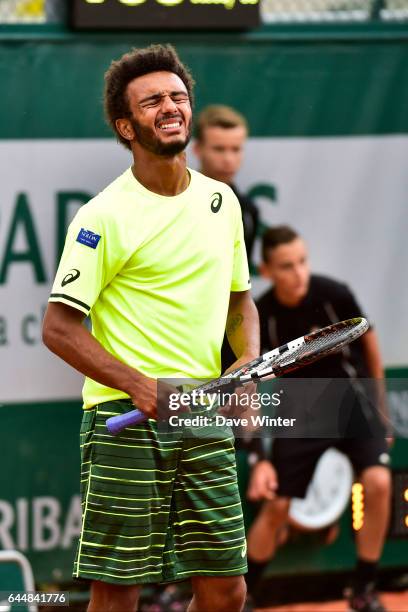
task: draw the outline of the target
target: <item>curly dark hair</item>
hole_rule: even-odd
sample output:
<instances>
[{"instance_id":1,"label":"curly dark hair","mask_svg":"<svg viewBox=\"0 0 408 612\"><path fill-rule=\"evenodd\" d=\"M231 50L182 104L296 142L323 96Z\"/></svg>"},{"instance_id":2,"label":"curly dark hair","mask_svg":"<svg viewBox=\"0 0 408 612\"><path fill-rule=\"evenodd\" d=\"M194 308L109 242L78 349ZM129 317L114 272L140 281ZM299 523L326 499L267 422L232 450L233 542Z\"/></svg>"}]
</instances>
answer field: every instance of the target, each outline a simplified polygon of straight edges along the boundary
<instances>
[{"instance_id":1,"label":"curly dark hair","mask_svg":"<svg viewBox=\"0 0 408 612\"><path fill-rule=\"evenodd\" d=\"M120 59L113 61L105 74L104 104L106 119L116 134L119 141L130 150L130 143L118 133L115 123L117 119L131 116L128 98L126 94L127 85L135 78L157 71L169 71L180 77L187 89L191 106L193 106L194 100L193 90L194 86L194 81L189 69L181 62L176 51L172 45L153 45L140 49L133 48L130 52L123 55Z\"/></svg>"}]
</instances>

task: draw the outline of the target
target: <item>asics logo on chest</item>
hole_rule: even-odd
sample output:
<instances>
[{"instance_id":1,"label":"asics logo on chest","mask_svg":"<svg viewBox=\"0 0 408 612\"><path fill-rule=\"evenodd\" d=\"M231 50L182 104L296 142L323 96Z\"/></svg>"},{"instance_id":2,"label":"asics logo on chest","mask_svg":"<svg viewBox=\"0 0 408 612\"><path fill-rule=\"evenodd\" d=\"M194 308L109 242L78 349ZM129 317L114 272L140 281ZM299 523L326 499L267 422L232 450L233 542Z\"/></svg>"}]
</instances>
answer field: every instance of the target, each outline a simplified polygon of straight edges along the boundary
<instances>
[{"instance_id":1,"label":"asics logo on chest","mask_svg":"<svg viewBox=\"0 0 408 612\"><path fill-rule=\"evenodd\" d=\"M211 197L211 210L213 213L217 213L220 209L222 204L222 194L218 192L215 192Z\"/></svg>"}]
</instances>

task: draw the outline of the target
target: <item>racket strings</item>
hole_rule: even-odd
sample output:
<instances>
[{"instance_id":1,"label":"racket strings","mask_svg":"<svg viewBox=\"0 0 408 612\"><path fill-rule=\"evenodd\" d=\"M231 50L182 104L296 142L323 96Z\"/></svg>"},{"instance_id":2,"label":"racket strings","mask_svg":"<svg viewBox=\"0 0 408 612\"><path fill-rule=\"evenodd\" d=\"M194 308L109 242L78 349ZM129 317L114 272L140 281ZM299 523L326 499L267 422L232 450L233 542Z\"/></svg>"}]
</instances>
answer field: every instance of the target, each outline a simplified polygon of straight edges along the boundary
<instances>
[{"instance_id":1,"label":"racket strings","mask_svg":"<svg viewBox=\"0 0 408 612\"><path fill-rule=\"evenodd\" d=\"M354 339L360 336L365 327L360 324L348 325L330 326L332 329L326 329L315 332L305 337L304 343L292 349L274 357L260 365L256 370L256 375L261 376L272 368L281 368L294 362L298 364L307 362L308 358L315 360L319 355L324 356L340 349Z\"/></svg>"}]
</instances>

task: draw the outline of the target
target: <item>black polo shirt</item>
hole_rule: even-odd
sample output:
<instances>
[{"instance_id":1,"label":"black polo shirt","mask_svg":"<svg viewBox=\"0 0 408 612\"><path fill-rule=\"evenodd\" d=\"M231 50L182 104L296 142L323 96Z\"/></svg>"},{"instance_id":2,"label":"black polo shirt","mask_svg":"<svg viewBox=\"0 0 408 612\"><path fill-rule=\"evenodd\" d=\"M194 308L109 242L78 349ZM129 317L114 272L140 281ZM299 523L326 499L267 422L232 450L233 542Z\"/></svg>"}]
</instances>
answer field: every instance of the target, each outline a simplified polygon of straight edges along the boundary
<instances>
[{"instance_id":1,"label":"black polo shirt","mask_svg":"<svg viewBox=\"0 0 408 612\"><path fill-rule=\"evenodd\" d=\"M293 308L285 306L277 300L273 287L260 297L257 302L261 327L261 352L264 353L310 332L342 320L365 315L355 297L346 285L327 277L318 275L311 275L308 293L299 305ZM369 377L361 339L358 339L339 352L288 375L292 377L312 377L316 378L339 377Z\"/></svg>"}]
</instances>

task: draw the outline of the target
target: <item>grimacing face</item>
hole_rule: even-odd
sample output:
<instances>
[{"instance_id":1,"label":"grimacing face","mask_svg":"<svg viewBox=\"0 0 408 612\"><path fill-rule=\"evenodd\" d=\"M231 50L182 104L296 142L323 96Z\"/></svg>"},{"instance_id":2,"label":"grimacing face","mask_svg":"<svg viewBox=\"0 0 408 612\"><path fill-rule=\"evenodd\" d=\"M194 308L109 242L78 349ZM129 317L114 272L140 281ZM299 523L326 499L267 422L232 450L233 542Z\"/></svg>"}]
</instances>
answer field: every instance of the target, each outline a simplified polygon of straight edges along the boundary
<instances>
[{"instance_id":1,"label":"grimacing face","mask_svg":"<svg viewBox=\"0 0 408 612\"><path fill-rule=\"evenodd\" d=\"M227 128L216 126L211 126L204 128L201 140L195 142L194 151L200 162L201 166L201 171L206 175L212 178L229 184L233 182L235 176L241 166L247 133L246 128L242 126Z\"/></svg>"},{"instance_id":2,"label":"grimacing face","mask_svg":"<svg viewBox=\"0 0 408 612\"><path fill-rule=\"evenodd\" d=\"M187 90L182 80L174 73L163 71L149 73L135 79L128 84L127 91L130 110L132 114L131 118L117 120L116 125L122 135L130 141L134 140L143 148L159 156L171 157L183 151L191 138L192 112Z\"/></svg>"},{"instance_id":3,"label":"grimacing face","mask_svg":"<svg viewBox=\"0 0 408 612\"><path fill-rule=\"evenodd\" d=\"M301 301L306 295L309 287L310 277L310 268L307 248L305 242L299 237L288 243L280 245L269 251L267 262L263 262L259 268L263 277L271 280L274 285L277 295L288 302L294 304Z\"/></svg>"}]
</instances>

